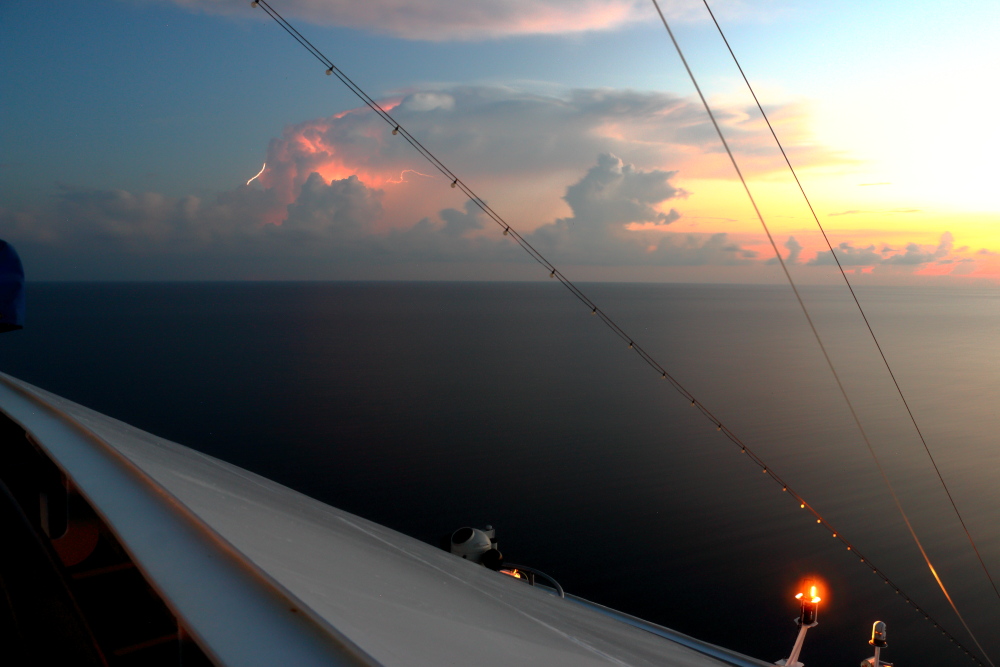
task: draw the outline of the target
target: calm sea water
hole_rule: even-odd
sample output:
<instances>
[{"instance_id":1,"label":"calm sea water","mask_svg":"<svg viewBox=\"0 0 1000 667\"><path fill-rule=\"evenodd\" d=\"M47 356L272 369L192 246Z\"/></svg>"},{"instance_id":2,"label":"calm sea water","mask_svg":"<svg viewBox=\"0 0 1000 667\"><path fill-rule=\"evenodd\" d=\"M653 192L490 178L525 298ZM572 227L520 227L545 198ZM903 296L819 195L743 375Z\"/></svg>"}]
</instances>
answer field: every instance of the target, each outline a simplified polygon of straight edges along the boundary
<instances>
[{"instance_id":1,"label":"calm sea water","mask_svg":"<svg viewBox=\"0 0 1000 667\"><path fill-rule=\"evenodd\" d=\"M0 370L137 426L252 470L327 502L429 542L461 525L495 524L504 555L552 574L571 592L770 661L786 656L795 637L793 593L802 577L813 574L828 582L819 625L809 635L802 659L811 667L855 665L866 656L871 622L887 621L891 646L883 656L902 666L972 664L865 567L554 281L545 283L30 284L28 329L0 337ZM583 286L620 324L866 554L965 643L971 642L937 590L889 496L787 287L600 284ZM1000 444L1000 347L1000 295L995 291L884 288L859 293L937 461L990 568L1000 577ZM816 287L805 294L835 362L907 512L964 615L990 654L1000 658L1000 604L978 565L864 327L842 290Z\"/></svg>"}]
</instances>

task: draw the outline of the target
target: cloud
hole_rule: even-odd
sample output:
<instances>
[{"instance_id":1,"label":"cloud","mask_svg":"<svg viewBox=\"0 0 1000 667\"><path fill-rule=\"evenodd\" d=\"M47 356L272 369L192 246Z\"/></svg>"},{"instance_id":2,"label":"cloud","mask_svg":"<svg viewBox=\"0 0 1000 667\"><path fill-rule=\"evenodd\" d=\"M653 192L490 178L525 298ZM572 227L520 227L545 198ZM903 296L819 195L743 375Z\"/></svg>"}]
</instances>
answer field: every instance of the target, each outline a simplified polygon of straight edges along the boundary
<instances>
[{"instance_id":1,"label":"cloud","mask_svg":"<svg viewBox=\"0 0 1000 667\"><path fill-rule=\"evenodd\" d=\"M878 214L878 211L860 210L849 210L845 211L826 214L831 217L848 215L871 214ZM884 211L880 213L891 214L908 214L921 212L921 209L903 208L898 208Z\"/></svg>"},{"instance_id":2,"label":"cloud","mask_svg":"<svg viewBox=\"0 0 1000 667\"><path fill-rule=\"evenodd\" d=\"M420 159L402 138L366 108L290 125L266 147L266 170L253 182L216 195L173 197L162 194L63 186L48 205L0 211L0 235L20 244L50 278L139 278L342 277L351 273L343 267L411 262L515 262L524 260L484 217ZM466 86L412 91L385 102L396 118L482 195L490 198L523 235L562 264L648 266L752 263L757 254L722 234L680 234L671 225L681 216L676 203L688 194L673 182L681 172L686 178L732 178L701 107L673 94L604 89L575 89L539 94L498 86ZM752 151L747 170L772 168L766 161L754 162L755 148L763 138L746 128L739 109L720 109L719 117L733 143Z\"/></svg>"},{"instance_id":3,"label":"cloud","mask_svg":"<svg viewBox=\"0 0 1000 667\"><path fill-rule=\"evenodd\" d=\"M599 155L597 162L579 181L568 187L564 198L574 214L538 229L528 237L531 244L545 253L573 264L661 265L665 266L740 263L744 258L740 245L729 242L727 235L683 234L665 233L663 229L681 217L675 208L663 213L656 205L668 200L686 196L686 192L669 182L677 173L658 170L640 171L610 153Z\"/></svg>"},{"instance_id":4,"label":"cloud","mask_svg":"<svg viewBox=\"0 0 1000 667\"><path fill-rule=\"evenodd\" d=\"M321 25L349 27L406 39L438 41L452 40L475 41L523 35L571 34L592 31L609 31L656 18L651 4L645 0L464 0L460 3L449 0L364 0L283 0L277 8L289 20L298 19ZM264 11L250 8L249 2L235 3L230 0L171 0L176 4L193 11L267 19ZM734 19L757 15L764 17L775 14L774 8L753 6L734 0L717 2L715 11L721 18ZM692 0L681 0L667 4L665 11L671 20L704 21L708 18L702 6Z\"/></svg>"},{"instance_id":5,"label":"cloud","mask_svg":"<svg viewBox=\"0 0 1000 667\"><path fill-rule=\"evenodd\" d=\"M287 206L288 215L280 227L285 232L334 233L340 236L354 236L364 233L366 226L381 213L382 191L367 188L354 175L342 180L335 180L327 184L319 174L314 172L308 178L294 202Z\"/></svg>"},{"instance_id":6,"label":"cloud","mask_svg":"<svg viewBox=\"0 0 1000 667\"><path fill-rule=\"evenodd\" d=\"M394 117L424 144L461 174L464 181L515 179L558 176L562 180L558 192L600 153L612 153L643 170L669 165L689 178L734 178L731 166L726 160L713 129L700 104L668 93L607 89L570 89L541 94L499 86L463 86L414 92L386 101ZM370 187L381 187L407 168L424 169L410 146L376 115L363 108L288 126L270 145L265 157L268 167L258 180L266 188L278 187L286 205L310 173L317 172L329 181L355 174ZM744 171L755 174L786 169L765 135L743 125L744 110L722 107L716 113L732 146L739 152ZM799 164L830 164L829 152L821 147L790 142ZM798 123L804 117L797 111L787 123ZM543 183L552 192L552 181Z\"/></svg>"},{"instance_id":7,"label":"cloud","mask_svg":"<svg viewBox=\"0 0 1000 667\"><path fill-rule=\"evenodd\" d=\"M438 214L445 223L441 231L445 234L451 236L461 236L470 231L483 229L483 216L482 211L475 203L470 200L464 205L464 211L459 211L455 209L444 209Z\"/></svg>"},{"instance_id":8,"label":"cloud","mask_svg":"<svg viewBox=\"0 0 1000 667\"><path fill-rule=\"evenodd\" d=\"M904 265L917 266L936 262L940 263L951 254L953 247L953 235L949 232L944 232L937 246L924 246L911 242L900 252L885 244L880 252L874 244L864 247L855 247L848 242L840 243L835 250L842 266ZM806 264L813 265L835 265L834 258L827 252L820 252Z\"/></svg>"},{"instance_id":9,"label":"cloud","mask_svg":"<svg viewBox=\"0 0 1000 667\"><path fill-rule=\"evenodd\" d=\"M446 208L401 227L379 228L386 191L365 185L356 175L328 182L315 171L306 178L279 225L265 221L283 193L277 186L264 189L242 186L211 198L169 197L160 194L63 188L52 207L32 212L0 211L0 232L22 248L30 266L50 278L134 278L350 277L349 266L386 266L404 263L520 263L530 261L470 200L460 209ZM679 266L746 264L755 254L721 234L676 234L665 229L681 215L674 209L660 210L663 203L686 194L670 182L675 172L638 169L609 154L601 154L592 167L564 191L573 215L545 223L524 238L560 265ZM653 228L628 229L634 223L653 223Z\"/></svg>"},{"instance_id":10,"label":"cloud","mask_svg":"<svg viewBox=\"0 0 1000 667\"><path fill-rule=\"evenodd\" d=\"M842 266L866 266L883 263L883 256L877 252L875 246L871 245L863 248L857 248L848 242L843 242L836 247L837 258ZM836 263L832 255L828 252L821 251L806 264L817 266L822 265L835 265Z\"/></svg>"},{"instance_id":11,"label":"cloud","mask_svg":"<svg viewBox=\"0 0 1000 667\"><path fill-rule=\"evenodd\" d=\"M908 244L904 252L889 256L883 261L887 264L916 265L929 263L947 257L953 248L953 235L946 231L942 236L939 245L935 248L929 248L913 243Z\"/></svg>"},{"instance_id":12,"label":"cloud","mask_svg":"<svg viewBox=\"0 0 1000 667\"><path fill-rule=\"evenodd\" d=\"M803 247L795 238L794 236L789 236L784 246L789 252L787 256L784 260L786 265L793 265L799 263L800 257ZM778 264L777 258L772 258L766 261L767 264Z\"/></svg>"}]
</instances>

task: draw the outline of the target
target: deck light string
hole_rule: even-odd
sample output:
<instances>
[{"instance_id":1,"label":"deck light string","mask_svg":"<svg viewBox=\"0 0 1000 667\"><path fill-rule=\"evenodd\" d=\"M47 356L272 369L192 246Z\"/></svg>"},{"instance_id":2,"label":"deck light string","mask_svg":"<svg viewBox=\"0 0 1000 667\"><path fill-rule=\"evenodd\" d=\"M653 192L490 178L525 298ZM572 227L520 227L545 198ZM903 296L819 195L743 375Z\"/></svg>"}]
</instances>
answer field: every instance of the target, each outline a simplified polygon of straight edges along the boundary
<instances>
[{"instance_id":1,"label":"deck light string","mask_svg":"<svg viewBox=\"0 0 1000 667\"><path fill-rule=\"evenodd\" d=\"M651 0L725 150L772 248L786 278L805 317L849 411L908 530L935 581L964 628L991 666L994 664L961 614L918 537L874 449L850 399L828 352L775 241L744 176L707 100L704 95L660 6L658 0Z\"/></svg>"},{"instance_id":2,"label":"deck light string","mask_svg":"<svg viewBox=\"0 0 1000 667\"><path fill-rule=\"evenodd\" d=\"M250 6L261 8L293 38L326 67L325 74L335 76L393 129L393 133L401 136L439 171L451 181L451 187L461 189L475 205L496 223L537 262L548 270L550 277L557 279L616 335L647 364L651 367L708 420L747 457L815 518L817 523L825 528L874 573L903 596L904 601L921 614L979 665L984 664L946 630L933 620L929 613L903 592L884 572L865 557L811 505L779 476L730 429L636 342L606 313L550 262L443 163L414 137L384 109L289 23L265 0L254 0Z\"/></svg>"},{"instance_id":3,"label":"deck light string","mask_svg":"<svg viewBox=\"0 0 1000 667\"><path fill-rule=\"evenodd\" d=\"M910 407L865 312L821 222L778 136L714 14L707 0L702 0L704 5L724 42L777 146L831 254L888 372L902 401L904 406L954 511L997 597L1000 598L1000 590L991 575L947 485Z\"/></svg>"}]
</instances>

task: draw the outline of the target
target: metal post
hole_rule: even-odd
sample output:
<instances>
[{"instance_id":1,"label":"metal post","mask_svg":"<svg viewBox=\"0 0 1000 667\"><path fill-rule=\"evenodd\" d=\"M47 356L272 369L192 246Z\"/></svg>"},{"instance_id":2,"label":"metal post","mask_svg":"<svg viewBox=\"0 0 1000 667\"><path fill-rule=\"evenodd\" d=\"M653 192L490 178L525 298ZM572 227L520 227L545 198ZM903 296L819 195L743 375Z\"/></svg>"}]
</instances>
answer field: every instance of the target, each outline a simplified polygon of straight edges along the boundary
<instances>
[{"instance_id":1,"label":"metal post","mask_svg":"<svg viewBox=\"0 0 1000 667\"><path fill-rule=\"evenodd\" d=\"M799 632L791 653L789 657L784 663L786 667L796 667L798 664L798 658L804 643L804 639L808 630L812 626L806 625L802 625Z\"/></svg>"}]
</instances>

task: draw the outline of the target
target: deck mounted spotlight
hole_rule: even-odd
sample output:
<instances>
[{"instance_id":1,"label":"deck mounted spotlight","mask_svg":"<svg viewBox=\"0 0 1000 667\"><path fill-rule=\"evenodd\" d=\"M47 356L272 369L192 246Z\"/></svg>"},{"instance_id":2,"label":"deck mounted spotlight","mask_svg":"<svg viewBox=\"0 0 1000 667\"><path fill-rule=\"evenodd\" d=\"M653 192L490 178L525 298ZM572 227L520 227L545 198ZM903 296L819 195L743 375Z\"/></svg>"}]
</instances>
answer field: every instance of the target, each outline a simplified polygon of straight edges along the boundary
<instances>
[{"instance_id":1,"label":"deck mounted spotlight","mask_svg":"<svg viewBox=\"0 0 1000 667\"><path fill-rule=\"evenodd\" d=\"M872 638L867 642L875 648L875 655L861 662L860 667L892 667L892 663L881 661L880 656L881 649L887 647L886 634L886 624L881 621L877 621L873 624L872 631Z\"/></svg>"},{"instance_id":2,"label":"deck mounted spotlight","mask_svg":"<svg viewBox=\"0 0 1000 667\"><path fill-rule=\"evenodd\" d=\"M798 660L808 629L817 625L818 605L821 600L817 593L816 585L810 585L808 595L800 591L795 597L800 603L800 616L794 620L799 627L799 632L790 655L787 659L778 660L775 664L787 667L803 667L803 663Z\"/></svg>"}]
</instances>

